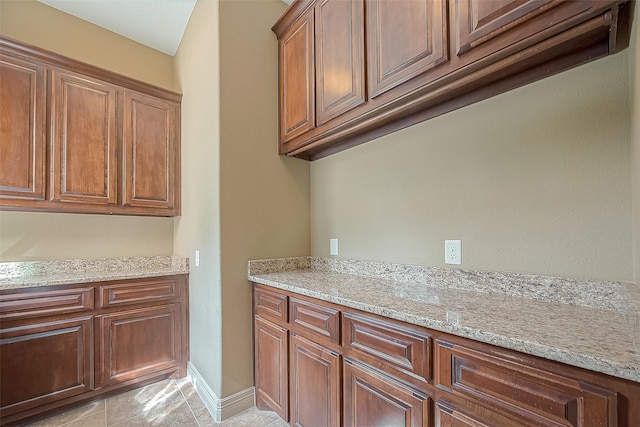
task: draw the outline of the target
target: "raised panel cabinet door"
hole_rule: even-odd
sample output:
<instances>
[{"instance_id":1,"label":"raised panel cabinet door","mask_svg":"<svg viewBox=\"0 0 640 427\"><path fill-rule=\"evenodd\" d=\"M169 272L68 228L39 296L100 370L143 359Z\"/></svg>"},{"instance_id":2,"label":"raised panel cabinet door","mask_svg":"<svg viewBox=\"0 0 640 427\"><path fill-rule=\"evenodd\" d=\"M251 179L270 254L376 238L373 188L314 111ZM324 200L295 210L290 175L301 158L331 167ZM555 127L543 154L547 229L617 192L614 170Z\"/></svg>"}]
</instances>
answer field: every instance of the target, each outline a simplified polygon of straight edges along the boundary
<instances>
[{"instance_id":1,"label":"raised panel cabinet door","mask_svg":"<svg viewBox=\"0 0 640 427\"><path fill-rule=\"evenodd\" d=\"M344 425L360 427L422 427L430 425L430 398L422 393L402 383L350 359L345 359L344 366Z\"/></svg>"},{"instance_id":2,"label":"raised panel cabinet door","mask_svg":"<svg viewBox=\"0 0 640 427\"><path fill-rule=\"evenodd\" d=\"M453 10L453 25L457 26L456 35L456 55L462 55L474 49L483 47L484 51L479 55L484 56L524 39L547 27L552 23L559 23L592 7L592 2L586 1L536 0L459 0L450 3ZM547 19L539 25L527 26L528 22L544 14L548 15ZM501 43L489 43L506 33L510 33L509 39Z\"/></svg>"},{"instance_id":3,"label":"raised panel cabinet door","mask_svg":"<svg viewBox=\"0 0 640 427\"><path fill-rule=\"evenodd\" d=\"M367 0L367 61L368 91L370 99L378 96L410 79L422 74L447 61L447 49L446 0Z\"/></svg>"},{"instance_id":4,"label":"raised panel cabinet door","mask_svg":"<svg viewBox=\"0 0 640 427\"><path fill-rule=\"evenodd\" d=\"M92 362L92 316L8 327L3 325L4 329L0 330L0 418L88 391L93 390Z\"/></svg>"},{"instance_id":5,"label":"raised panel cabinet door","mask_svg":"<svg viewBox=\"0 0 640 427\"><path fill-rule=\"evenodd\" d=\"M182 332L180 304L176 303L152 307L96 316L98 334L98 350L96 367L97 371L96 385L103 386L125 381L161 370L179 365L182 361L183 354L182 343Z\"/></svg>"},{"instance_id":6,"label":"raised panel cabinet door","mask_svg":"<svg viewBox=\"0 0 640 427\"><path fill-rule=\"evenodd\" d=\"M283 327L278 326L255 315L254 335L256 406L261 409L270 409L277 413L284 420L289 421L289 379L288 370L289 366L288 353L288 331Z\"/></svg>"},{"instance_id":7,"label":"raised panel cabinet door","mask_svg":"<svg viewBox=\"0 0 640 427\"><path fill-rule=\"evenodd\" d=\"M317 105L316 110L316 117L317 125L322 124L339 115L365 102L364 49L364 0L321 0L315 7L316 78Z\"/></svg>"},{"instance_id":8,"label":"raised panel cabinet door","mask_svg":"<svg viewBox=\"0 0 640 427\"><path fill-rule=\"evenodd\" d=\"M290 380L291 422L297 426L318 427L322 426L331 427L341 425L341 357L339 353L292 333L291 337Z\"/></svg>"},{"instance_id":9,"label":"raised panel cabinet door","mask_svg":"<svg viewBox=\"0 0 640 427\"><path fill-rule=\"evenodd\" d=\"M122 203L126 206L171 209L176 206L176 198L178 158L177 128L178 112L177 104L137 92L127 91L124 96L123 117L123 148L124 156L123 199Z\"/></svg>"},{"instance_id":10,"label":"raised panel cabinet door","mask_svg":"<svg viewBox=\"0 0 640 427\"><path fill-rule=\"evenodd\" d=\"M314 18L313 9L310 9L283 35L279 42L279 66L280 74L279 89L280 111L280 136L281 142L286 142L310 130L315 128L315 76L314 45Z\"/></svg>"},{"instance_id":11,"label":"raised panel cabinet door","mask_svg":"<svg viewBox=\"0 0 640 427\"><path fill-rule=\"evenodd\" d=\"M117 88L104 82L75 73L54 69L52 75L50 107L51 123L51 150L52 176L50 185L51 199L56 201L105 205L116 203L117 151L116 114Z\"/></svg>"},{"instance_id":12,"label":"raised panel cabinet door","mask_svg":"<svg viewBox=\"0 0 640 427\"><path fill-rule=\"evenodd\" d=\"M45 136L46 119L45 114L45 69L41 65L2 55L0 59L0 199L4 198L34 200L43 200L45 196L46 145Z\"/></svg>"}]
</instances>

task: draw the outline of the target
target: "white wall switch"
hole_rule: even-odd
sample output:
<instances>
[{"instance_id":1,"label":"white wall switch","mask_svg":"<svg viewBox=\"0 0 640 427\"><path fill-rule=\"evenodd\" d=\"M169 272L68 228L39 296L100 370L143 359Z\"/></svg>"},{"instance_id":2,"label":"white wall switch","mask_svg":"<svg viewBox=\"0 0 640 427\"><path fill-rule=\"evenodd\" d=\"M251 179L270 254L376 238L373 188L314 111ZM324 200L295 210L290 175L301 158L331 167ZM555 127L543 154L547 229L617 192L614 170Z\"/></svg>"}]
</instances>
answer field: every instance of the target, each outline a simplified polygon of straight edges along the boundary
<instances>
[{"instance_id":1,"label":"white wall switch","mask_svg":"<svg viewBox=\"0 0 640 427\"><path fill-rule=\"evenodd\" d=\"M445 240L445 264L451 264L460 265L462 256L461 255L461 240Z\"/></svg>"},{"instance_id":2,"label":"white wall switch","mask_svg":"<svg viewBox=\"0 0 640 427\"><path fill-rule=\"evenodd\" d=\"M196 250L195 253L195 266L198 267L199 267L200 263L200 255L199 250Z\"/></svg>"},{"instance_id":3,"label":"white wall switch","mask_svg":"<svg viewBox=\"0 0 640 427\"><path fill-rule=\"evenodd\" d=\"M335 239L330 239L330 255L338 255L338 239L337 239L333 238Z\"/></svg>"}]
</instances>

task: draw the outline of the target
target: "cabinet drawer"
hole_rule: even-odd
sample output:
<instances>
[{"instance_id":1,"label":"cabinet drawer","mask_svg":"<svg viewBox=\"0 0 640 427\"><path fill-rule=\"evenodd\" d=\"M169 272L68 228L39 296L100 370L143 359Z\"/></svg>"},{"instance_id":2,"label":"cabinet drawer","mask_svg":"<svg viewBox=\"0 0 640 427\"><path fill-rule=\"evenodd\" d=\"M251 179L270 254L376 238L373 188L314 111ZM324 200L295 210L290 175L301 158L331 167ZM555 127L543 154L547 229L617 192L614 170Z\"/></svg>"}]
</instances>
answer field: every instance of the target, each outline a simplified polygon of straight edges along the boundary
<instances>
[{"instance_id":1,"label":"cabinet drawer","mask_svg":"<svg viewBox=\"0 0 640 427\"><path fill-rule=\"evenodd\" d=\"M274 319L274 320L287 323L288 315L287 296L278 292L256 287L254 295L254 313L259 316Z\"/></svg>"},{"instance_id":2,"label":"cabinet drawer","mask_svg":"<svg viewBox=\"0 0 640 427\"><path fill-rule=\"evenodd\" d=\"M416 379L422 382L428 382L431 376L430 367L431 340L429 335L421 331L370 317L351 313L344 313L344 328L343 337L345 347L353 351L355 357L373 366L379 366L382 361L381 368L400 378L409 379Z\"/></svg>"},{"instance_id":3,"label":"cabinet drawer","mask_svg":"<svg viewBox=\"0 0 640 427\"><path fill-rule=\"evenodd\" d=\"M64 289L40 291L36 290L10 294L0 295L0 320L11 320L32 317L54 315L92 310L93 308L93 288L75 288L73 289Z\"/></svg>"},{"instance_id":4,"label":"cabinet drawer","mask_svg":"<svg viewBox=\"0 0 640 427\"><path fill-rule=\"evenodd\" d=\"M291 297L290 300L290 320L295 329L307 331L325 338L334 343L339 344L340 338L340 312L337 310L306 301Z\"/></svg>"},{"instance_id":5,"label":"cabinet drawer","mask_svg":"<svg viewBox=\"0 0 640 427\"><path fill-rule=\"evenodd\" d=\"M170 300L179 297L181 292L178 280L150 280L141 282L105 285L100 286L99 295L99 308L141 303Z\"/></svg>"},{"instance_id":6,"label":"cabinet drawer","mask_svg":"<svg viewBox=\"0 0 640 427\"><path fill-rule=\"evenodd\" d=\"M616 393L579 381L538 370L517 362L487 354L468 348L441 340L436 340L436 358L439 366L436 376L436 385L471 402L476 402L501 411L519 420L521 425L569 425L576 426L585 425L614 426L616 413Z\"/></svg>"}]
</instances>

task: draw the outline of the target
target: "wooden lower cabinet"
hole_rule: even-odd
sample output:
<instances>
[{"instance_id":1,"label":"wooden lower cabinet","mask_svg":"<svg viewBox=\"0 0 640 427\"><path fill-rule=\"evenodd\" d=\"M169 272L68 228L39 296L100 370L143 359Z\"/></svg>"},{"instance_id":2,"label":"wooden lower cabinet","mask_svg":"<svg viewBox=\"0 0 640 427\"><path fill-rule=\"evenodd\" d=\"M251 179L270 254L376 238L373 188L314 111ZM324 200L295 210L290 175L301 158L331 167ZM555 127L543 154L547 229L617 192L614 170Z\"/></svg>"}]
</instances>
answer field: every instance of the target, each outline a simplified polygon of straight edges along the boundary
<instances>
[{"instance_id":1,"label":"wooden lower cabinet","mask_svg":"<svg viewBox=\"0 0 640 427\"><path fill-rule=\"evenodd\" d=\"M288 381L288 331L282 327L256 316L255 321L255 375L256 405L262 409L270 409L277 413L281 418L288 421L289 386Z\"/></svg>"},{"instance_id":2,"label":"wooden lower cabinet","mask_svg":"<svg viewBox=\"0 0 640 427\"><path fill-rule=\"evenodd\" d=\"M15 424L22 425L25 421L50 415L60 409L92 400L119 389L139 386L170 377L185 377L188 357L188 279L186 275L170 276L105 282L0 290L0 425Z\"/></svg>"},{"instance_id":3,"label":"wooden lower cabinet","mask_svg":"<svg viewBox=\"0 0 640 427\"><path fill-rule=\"evenodd\" d=\"M92 390L93 386L92 365L92 316L84 316L57 321L37 322L0 330L0 396L2 417Z\"/></svg>"},{"instance_id":4,"label":"wooden lower cabinet","mask_svg":"<svg viewBox=\"0 0 640 427\"><path fill-rule=\"evenodd\" d=\"M144 309L132 310L97 316L95 321L100 335L97 341L100 363L97 367L97 377L101 378L100 385L109 385L147 374L161 369L170 368L182 362L180 312L179 304L169 304Z\"/></svg>"},{"instance_id":5,"label":"wooden lower cabinet","mask_svg":"<svg viewBox=\"0 0 640 427\"><path fill-rule=\"evenodd\" d=\"M344 421L346 426L371 427L385 427L389 426L406 427L421 427L430 425L430 400L428 396L394 379L357 362L346 359L344 365Z\"/></svg>"},{"instance_id":6,"label":"wooden lower cabinet","mask_svg":"<svg viewBox=\"0 0 640 427\"><path fill-rule=\"evenodd\" d=\"M273 409L292 426L431 427L635 427L640 426L640 383L617 378L414 325L263 285L254 284L256 402L260 409Z\"/></svg>"},{"instance_id":7,"label":"wooden lower cabinet","mask_svg":"<svg viewBox=\"0 0 640 427\"><path fill-rule=\"evenodd\" d=\"M341 425L341 379L341 358L340 354L294 333L291 338L290 377L291 423L295 426L317 427L324 426L329 427Z\"/></svg>"}]
</instances>

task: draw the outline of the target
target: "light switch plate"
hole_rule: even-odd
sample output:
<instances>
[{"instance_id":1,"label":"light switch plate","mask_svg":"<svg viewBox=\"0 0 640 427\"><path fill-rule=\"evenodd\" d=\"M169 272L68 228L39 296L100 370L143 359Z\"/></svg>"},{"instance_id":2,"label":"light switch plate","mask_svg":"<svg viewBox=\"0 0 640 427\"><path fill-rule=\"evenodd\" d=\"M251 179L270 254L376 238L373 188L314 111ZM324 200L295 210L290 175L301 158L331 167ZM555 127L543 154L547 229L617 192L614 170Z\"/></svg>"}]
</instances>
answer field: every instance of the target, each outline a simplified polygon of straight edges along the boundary
<instances>
[{"instance_id":1,"label":"light switch plate","mask_svg":"<svg viewBox=\"0 0 640 427\"><path fill-rule=\"evenodd\" d=\"M334 239L330 239L330 255L338 255L338 239L332 238Z\"/></svg>"}]
</instances>

